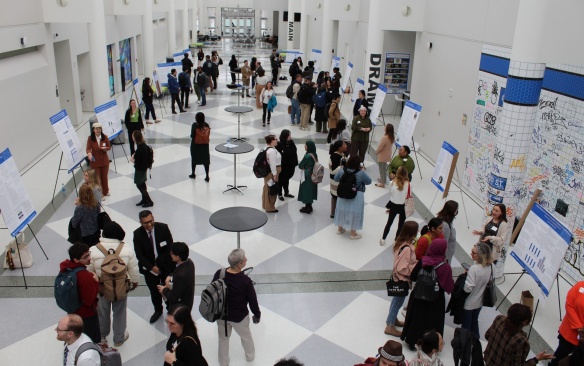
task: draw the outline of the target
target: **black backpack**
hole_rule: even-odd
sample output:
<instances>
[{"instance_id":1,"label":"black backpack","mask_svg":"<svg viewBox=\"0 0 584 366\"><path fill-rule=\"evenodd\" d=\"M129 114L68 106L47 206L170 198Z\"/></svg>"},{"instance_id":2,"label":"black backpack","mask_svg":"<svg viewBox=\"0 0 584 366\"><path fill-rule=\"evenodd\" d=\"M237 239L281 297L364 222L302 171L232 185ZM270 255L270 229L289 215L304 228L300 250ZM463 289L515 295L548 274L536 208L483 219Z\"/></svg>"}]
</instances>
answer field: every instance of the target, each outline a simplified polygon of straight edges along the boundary
<instances>
[{"instance_id":1,"label":"black backpack","mask_svg":"<svg viewBox=\"0 0 584 366\"><path fill-rule=\"evenodd\" d=\"M179 84L181 88L187 88L188 86L188 74L185 72L184 72L179 75Z\"/></svg>"},{"instance_id":2,"label":"black backpack","mask_svg":"<svg viewBox=\"0 0 584 366\"><path fill-rule=\"evenodd\" d=\"M294 98L293 97L293 85L295 84L291 84L291 86L290 84L286 90L286 97L290 99Z\"/></svg>"},{"instance_id":3,"label":"black backpack","mask_svg":"<svg viewBox=\"0 0 584 366\"><path fill-rule=\"evenodd\" d=\"M419 272L417 278L416 285L414 291L414 295L416 299L421 300L430 301L434 301L438 298L439 290L439 285L438 278L436 274L436 269L445 264L445 260L434 267L423 267Z\"/></svg>"},{"instance_id":4,"label":"black backpack","mask_svg":"<svg viewBox=\"0 0 584 366\"><path fill-rule=\"evenodd\" d=\"M258 178L263 178L267 176L271 171L271 169L267 160L267 149L271 148L270 146L269 148L260 150L254 162L253 169L254 174Z\"/></svg>"},{"instance_id":5,"label":"black backpack","mask_svg":"<svg viewBox=\"0 0 584 366\"><path fill-rule=\"evenodd\" d=\"M339 184L337 188L337 197L345 199L353 199L356 197L358 189L356 178L356 174L359 170L355 170L352 172L348 172L346 168L344 168L344 172L340 180Z\"/></svg>"}]
</instances>

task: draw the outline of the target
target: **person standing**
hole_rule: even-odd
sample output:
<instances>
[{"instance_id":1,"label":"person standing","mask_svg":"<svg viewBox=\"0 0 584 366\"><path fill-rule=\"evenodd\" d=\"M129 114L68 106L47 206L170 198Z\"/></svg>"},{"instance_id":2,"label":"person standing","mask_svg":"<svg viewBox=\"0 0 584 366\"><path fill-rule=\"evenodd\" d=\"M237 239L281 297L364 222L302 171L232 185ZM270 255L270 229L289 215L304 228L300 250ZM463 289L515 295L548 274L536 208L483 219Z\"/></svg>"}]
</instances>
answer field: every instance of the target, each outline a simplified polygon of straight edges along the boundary
<instances>
[{"instance_id":1,"label":"person standing","mask_svg":"<svg viewBox=\"0 0 584 366\"><path fill-rule=\"evenodd\" d=\"M293 198L295 197L289 193L289 181L294 176L295 168L298 164L297 148L292 138L290 130L284 129L282 131L276 148L281 155L281 159L282 163L281 167L281 171L278 178L280 187L279 194L279 199L284 202L284 197ZM281 195L283 191L285 195Z\"/></svg>"},{"instance_id":2,"label":"person standing","mask_svg":"<svg viewBox=\"0 0 584 366\"><path fill-rule=\"evenodd\" d=\"M440 212L438 212L436 216L443 221L444 225L443 224L442 234L448 245L446 253L446 257L449 263L451 263L454 255L457 243L456 238L456 231L453 225L453 221L458 213L458 203L453 200L448 200Z\"/></svg>"},{"instance_id":3,"label":"person standing","mask_svg":"<svg viewBox=\"0 0 584 366\"><path fill-rule=\"evenodd\" d=\"M98 203L101 202L103 197L102 190L97 174L94 169L84 170L84 184L88 185L92 190L95 197Z\"/></svg>"},{"instance_id":4,"label":"person standing","mask_svg":"<svg viewBox=\"0 0 584 366\"><path fill-rule=\"evenodd\" d=\"M574 351L580 342L584 340L579 338L579 332L584 331L584 281L579 281L569 290L566 296L565 305L566 313L560 325L558 332L558 346L554 353L554 358L548 365L554 366L558 365L558 362Z\"/></svg>"},{"instance_id":5,"label":"person standing","mask_svg":"<svg viewBox=\"0 0 584 366\"><path fill-rule=\"evenodd\" d=\"M191 130L191 143L190 147L191 161L191 175L188 177L194 179L196 178L195 170L197 165L203 165L204 167L206 176L205 181L209 182L210 178L209 177L210 155L209 149L210 135L210 126L205 120L205 116L202 112L198 112L195 116L195 121L192 125Z\"/></svg>"},{"instance_id":6,"label":"person standing","mask_svg":"<svg viewBox=\"0 0 584 366\"><path fill-rule=\"evenodd\" d=\"M309 214L313 213L312 202L317 199L318 188L316 183L312 182L311 177L315 162L318 161L318 156L316 152L316 147L314 141L308 140L305 144L305 154L298 166L302 171L301 183L299 189L298 200L306 205L300 209L301 213Z\"/></svg>"},{"instance_id":7,"label":"person standing","mask_svg":"<svg viewBox=\"0 0 584 366\"><path fill-rule=\"evenodd\" d=\"M236 82L236 74L238 67L238 62L234 54L233 56L232 54L231 59L228 65L230 69L231 78L232 82L231 84L235 84Z\"/></svg>"},{"instance_id":8,"label":"person standing","mask_svg":"<svg viewBox=\"0 0 584 366\"><path fill-rule=\"evenodd\" d=\"M127 270L127 274L130 278L132 283L131 291L138 286L139 276L138 265L133 248L129 246L124 245L123 241L125 236L125 232L117 222L110 222L104 226L102 238L97 246L90 248L91 261L88 267L88 271L96 274L99 279L102 275L102 271L101 267L106 256L112 251L116 252L126 265ZM115 301L108 301L105 296L99 293L98 300L98 314L100 327L101 341L102 344L107 344L107 337L110 333L111 325L113 325L113 339L115 347L121 347L129 337L129 333L126 331L127 315L127 296ZM111 314L113 311L113 323L111 320ZM121 244L121 250L117 251Z\"/></svg>"},{"instance_id":9,"label":"person standing","mask_svg":"<svg viewBox=\"0 0 584 366\"><path fill-rule=\"evenodd\" d=\"M141 92L142 92L142 99L144 103L146 112L145 113L146 123L149 124L155 123L159 123L161 120L156 118L155 110L153 105L154 91L150 83L151 81L149 77L145 77L143 81ZM151 114L152 120L148 119Z\"/></svg>"},{"instance_id":10,"label":"person standing","mask_svg":"<svg viewBox=\"0 0 584 366\"><path fill-rule=\"evenodd\" d=\"M309 75L305 77L304 84L301 85L301 88L297 95L300 104L301 110L301 125L300 130L306 131L310 131L309 122L311 114L311 107L313 103L313 97L315 94L316 89L316 85L312 83L312 76Z\"/></svg>"},{"instance_id":11,"label":"person standing","mask_svg":"<svg viewBox=\"0 0 584 366\"><path fill-rule=\"evenodd\" d=\"M204 52L201 47L200 49L199 47L199 51L197 53L197 59L198 63L197 68L201 66L202 66L203 62L204 62L205 56Z\"/></svg>"},{"instance_id":12,"label":"person standing","mask_svg":"<svg viewBox=\"0 0 584 366\"><path fill-rule=\"evenodd\" d=\"M263 127L265 127L266 123L266 113L267 115L267 124L270 124L271 116L271 112L269 108L268 109L268 104L270 100L274 94L273 85L271 81L267 81L265 88L263 88L260 95L260 99L262 103L263 112L262 117Z\"/></svg>"},{"instance_id":13,"label":"person standing","mask_svg":"<svg viewBox=\"0 0 584 366\"><path fill-rule=\"evenodd\" d=\"M251 58L250 64L250 68L252 72L251 81L251 86L255 91L256 76L257 58L255 56Z\"/></svg>"},{"instance_id":14,"label":"person standing","mask_svg":"<svg viewBox=\"0 0 584 366\"><path fill-rule=\"evenodd\" d=\"M206 59L202 66L202 70L209 79L209 82L210 92L212 92L214 88L213 82L211 80L213 73L213 63L211 59L210 55L206 55Z\"/></svg>"},{"instance_id":15,"label":"person standing","mask_svg":"<svg viewBox=\"0 0 584 366\"><path fill-rule=\"evenodd\" d=\"M400 166L404 166L407 170L408 174L408 180L411 181L412 179L412 173L415 168L415 164L413 160L410 155L410 148L406 145L402 145L398 150L398 155L395 156L391 161L389 169L389 174L390 180L394 179L398 169Z\"/></svg>"},{"instance_id":16,"label":"person standing","mask_svg":"<svg viewBox=\"0 0 584 366\"><path fill-rule=\"evenodd\" d=\"M182 70L187 72L190 80L190 77L191 71L194 65L192 61L189 57L189 53L184 53L184 56L182 60L181 59L182 66Z\"/></svg>"},{"instance_id":17,"label":"person standing","mask_svg":"<svg viewBox=\"0 0 584 366\"><path fill-rule=\"evenodd\" d=\"M212 51L211 62L212 60L212 71L211 75L213 82L213 88L216 90L218 86L217 79L219 76L219 66L223 64L223 62L216 51Z\"/></svg>"},{"instance_id":18,"label":"person standing","mask_svg":"<svg viewBox=\"0 0 584 366\"><path fill-rule=\"evenodd\" d=\"M383 232L383 235L379 242L381 246L385 245L385 241L395 217L399 215L398 225L395 237L397 240L405 221L405 202L408 194L411 190L411 186L407 178L407 171L401 166L396 177L391 183L389 195L389 200L386 206L388 213L389 213L387 222Z\"/></svg>"},{"instance_id":19,"label":"person standing","mask_svg":"<svg viewBox=\"0 0 584 366\"><path fill-rule=\"evenodd\" d=\"M243 92L242 93L242 98L246 96L249 98L250 96L249 88L250 86L250 80L252 76L253 72L252 72L247 60L244 60L244 66L241 67L242 83L244 87L248 87L245 91L245 96Z\"/></svg>"},{"instance_id":20,"label":"person standing","mask_svg":"<svg viewBox=\"0 0 584 366\"><path fill-rule=\"evenodd\" d=\"M208 364L204 357L203 358L201 343L199 338L197 329L190 313L190 309L184 305L178 305L169 311L166 320L168 328L171 334L166 345L166 351L164 357L164 366L187 366L191 365L198 366L207 366Z\"/></svg>"},{"instance_id":21,"label":"person standing","mask_svg":"<svg viewBox=\"0 0 584 366\"><path fill-rule=\"evenodd\" d=\"M464 304L464 315L463 322L461 327L472 332L477 339L481 338L478 323L478 318L483 305L483 299L486 286L493 275L493 268L492 264L491 251L488 245L484 243L478 243L471 249L471 258L476 263L468 269L464 287L464 292L469 293Z\"/></svg>"},{"instance_id":22,"label":"person standing","mask_svg":"<svg viewBox=\"0 0 584 366\"><path fill-rule=\"evenodd\" d=\"M278 58L277 50L273 49L271 54L269 58L270 62L272 77L272 82L274 86L277 86L277 78L279 65Z\"/></svg>"},{"instance_id":23,"label":"person standing","mask_svg":"<svg viewBox=\"0 0 584 366\"><path fill-rule=\"evenodd\" d=\"M342 141L336 141L330 145L329 151L330 161L329 159L330 182L331 206L330 218L334 218L335 216L336 205L338 197L337 196L337 189L339 183L334 180L335 175L341 170L343 169L346 162L346 158L345 153L347 149L346 144Z\"/></svg>"},{"instance_id":24,"label":"person standing","mask_svg":"<svg viewBox=\"0 0 584 366\"><path fill-rule=\"evenodd\" d=\"M130 161L134 164L135 171L134 176L134 183L140 192L141 194L141 201L136 204L136 206L141 206L145 208L153 206L153 202L150 197L147 191L147 187L146 183L147 179L147 171L150 166L150 147L146 144L142 133L139 129L132 133L132 138L137 145L135 153L130 157Z\"/></svg>"},{"instance_id":25,"label":"person standing","mask_svg":"<svg viewBox=\"0 0 584 366\"><path fill-rule=\"evenodd\" d=\"M173 242L173 238L167 224L155 222L152 212L148 210L144 210L139 213L139 219L141 226L133 232L133 241L135 253L138 260L139 272L143 275L147 286L150 292L151 300L155 310L150 319L150 323L154 323L159 319L163 312L162 297L158 291L157 285L164 282L168 275L174 270L174 266L170 257L170 247Z\"/></svg>"},{"instance_id":26,"label":"person standing","mask_svg":"<svg viewBox=\"0 0 584 366\"><path fill-rule=\"evenodd\" d=\"M369 135L371 131L372 127L371 121L367 115L367 110L364 106L359 109L359 116L353 118L351 130L352 130L351 141L351 150L350 155L353 156L358 155L363 163L364 162L366 155L369 143Z\"/></svg>"},{"instance_id":27,"label":"person standing","mask_svg":"<svg viewBox=\"0 0 584 366\"><path fill-rule=\"evenodd\" d=\"M327 115L328 132L324 121L323 124L323 133L327 133L331 135L335 133L334 131L337 127L338 122L341 116L339 105L340 99L340 95L334 94L332 98L329 109L325 111ZM317 128L318 130L318 123Z\"/></svg>"},{"instance_id":28,"label":"person standing","mask_svg":"<svg viewBox=\"0 0 584 366\"><path fill-rule=\"evenodd\" d=\"M264 177L264 182L262 194L262 208L269 213L277 213L278 211L275 207L275 205L277 194L271 194L269 188L269 183L275 184L279 184L279 178L281 170L281 163L282 157L276 148L278 141L275 135L269 135L265 137L265 139L267 145L265 149L267 161L270 167L270 173Z\"/></svg>"},{"instance_id":29,"label":"person standing","mask_svg":"<svg viewBox=\"0 0 584 366\"><path fill-rule=\"evenodd\" d=\"M171 69L171 73L167 74L168 80L167 78L169 92L171 95L171 104L172 114L177 114L175 107L175 103L178 104L181 113L187 112L183 108L180 99L179 100L180 85L177 79L177 73L176 69ZM133 151L130 152L133 153Z\"/></svg>"},{"instance_id":30,"label":"person standing","mask_svg":"<svg viewBox=\"0 0 584 366\"><path fill-rule=\"evenodd\" d=\"M291 121L291 126L300 126L301 116L301 109L300 104L298 100L298 93L301 87L302 83L302 76L299 72L295 77L292 82L292 92L293 94L291 99L290 97L291 107L291 115L290 113Z\"/></svg>"},{"instance_id":31,"label":"person standing","mask_svg":"<svg viewBox=\"0 0 584 366\"><path fill-rule=\"evenodd\" d=\"M366 95L364 90L360 90L358 94L358 99L355 101L353 109L353 117L357 117L359 114L359 110L361 107L365 107L368 111L369 103L367 99L366 100Z\"/></svg>"},{"instance_id":32,"label":"person standing","mask_svg":"<svg viewBox=\"0 0 584 366\"><path fill-rule=\"evenodd\" d=\"M229 350L229 339L233 328L240 337L247 362L252 362L255 357L255 348L251 332L249 327L250 321L248 304L253 314L252 319L254 324L258 324L261 318L261 314L253 282L243 271L247 262L247 260L244 249L235 249L228 255L228 260L229 266L226 270L222 269L218 270L213 277L213 281L218 280L223 270L225 274L224 280L227 287L229 299L227 303L227 316L225 320L217 320L217 326L219 339L218 358L220 366L228 366L230 363Z\"/></svg>"},{"instance_id":33,"label":"person standing","mask_svg":"<svg viewBox=\"0 0 584 366\"><path fill-rule=\"evenodd\" d=\"M87 335L93 343L97 343L101 342L99 320L97 312L97 297L99 289L99 279L94 273L87 271L86 266L89 265L91 256L89 248L86 244L80 243L74 243L68 250L69 258L60 263L60 273L68 271L74 271L77 281L77 291L81 305L74 313L83 319L81 325ZM59 328L64 330L69 328L63 327Z\"/></svg>"},{"instance_id":34,"label":"person standing","mask_svg":"<svg viewBox=\"0 0 584 366\"><path fill-rule=\"evenodd\" d=\"M395 140L394 135L394 126L390 123L385 126L385 132L380 141L376 151L378 163L380 177L377 184L375 184L377 187L384 188L387 181L388 171L388 165L391 160L392 152L392 148Z\"/></svg>"},{"instance_id":35,"label":"person standing","mask_svg":"<svg viewBox=\"0 0 584 366\"><path fill-rule=\"evenodd\" d=\"M265 76L265 71L262 69L257 72L255 91L256 102L256 106L258 109L262 109L262 105L261 94L264 89L269 81L267 76Z\"/></svg>"},{"instance_id":36,"label":"person standing","mask_svg":"<svg viewBox=\"0 0 584 366\"><path fill-rule=\"evenodd\" d=\"M294 59L289 69L289 74L291 78L291 79L293 83L296 79L296 75L301 75L302 78L302 70L299 68L297 59Z\"/></svg>"},{"instance_id":37,"label":"person standing","mask_svg":"<svg viewBox=\"0 0 584 366\"><path fill-rule=\"evenodd\" d=\"M490 216L484 223L482 230L472 230L473 235L480 235L480 241L488 244L492 251L492 256L495 264L500 257L507 237L509 226L506 215L506 206L503 204L495 204L492 209Z\"/></svg>"},{"instance_id":38,"label":"person standing","mask_svg":"<svg viewBox=\"0 0 584 366\"><path fill-rule=\"evenodd\" d=\"M76 365L83 366L100 366L102 365L100 353L95 348L89 348L81 353L80 353L76 363L75 360L79 348L84 344L93 343L91 338L87 335L83 333L84 329L84 323L81 317L75 314L68 314L59 321L55 330L57 333L57 340L64 342L63 361L63 366L72 366Z\"/></svg>"},{"instance_id":39,"label":"person standing","mask_svg":"<svg viewBox=\"0 0 584 366\"><path fill-rule=\"evenodd\" d=\"M333 76L331 82L331 86L335 94L342 95L340 79L342 78L339 67L335 67L334 69L333 67Z\"/></svg>"},{"instance_id":40,"label":"person standing","mask_svg":"<svg viewBox=\"0 0 584 366\"><path fill-rule=\"evenodd\" d=\"M198 68L197 83L201 97L201 102L200 106L205 106L206 104L206 88L209 87L210 83L209 78L205 71L200 67Z\"/></svg>"},{"instance_id":41,"label":"person standing","mask_svg":"<svg viewBox=\"0 0 584 366\"><path fill-rule=\"evenodd\" d=\"M102 133L102 125L99 123L94 123L92 127L92 132L87 141L86 148L87 158L89 159L91 168L95 170L100 180L103 196L109 196L109 184L108 180L109 164L109 159L107 151L111 150L111 144L108 137Z\"/></svg>"},{"instance_id":42,"label":"person standing","mask_svg":"<svg viewBox=\"0 0 584 366\"><path fill-rule=\"evenodd\" d=\"M79 226L83 242L89 246L96 245L99 241L100 235L100 231L98 223L98 217L100 210L100 204L96 199L90 186L83 184L79 190L79 196L76 200L74 213L71 219L71 224L75 229Z\"/></svg>"},{"instance_id":43,"label":"person standing","mask_svg":"<svg viewBox=\"0 0 584 366\"><path fill-rule=\"evenodd\" d=\"M135 151L134 141L132 137L133 132L139 130L143 132L144 126L141 114L141 110L138 108L136 100L132 99L131 98L128 109L126 111L124 119L125 125L127 129L130 146L130 152L132 156Z\"/></svg>"},{"instance_id":44,"label":"person standing","mask_svg":"<svg viewBox=\"0 0 584 366\"><path fill-rule=\"evenodd\" d=\"M416 256L419 261L426 253L428 249L431 245L435 239L445 239L442 233L443 227L443 223L442 219L436 217L429 220L427 225L422 228L420 232L421 236L418 240L416 248Z\"/></svg>"},{"instance_id":45,"label":"person standing","mask_svg":"<svg viewBox=\"0 0 584 366\"><path fill-rule=\"evenodd\" d=\"M183 72L179 74L178 81L179 79L180 93L180 101L183 108L190 108L189 103L189 96L193 91L192 84L190 78L190 69L184 66L183 67Z\"/></svg>"},{"instance_id":46,"label":"person standing","mask_svg":"<svg viewBox=\"0 0 584 366\"><path fill-rule=\"evenodd\" d=\"M194 303L195 273L195 265L189 257L189 247L183 242L176 242L171 245L170 257L176 266L173 272L165 280L165 284L156 286L167 303L167 309L171 309L177 305L185 305L191 311Z\"/></svg>"}]
</instances>

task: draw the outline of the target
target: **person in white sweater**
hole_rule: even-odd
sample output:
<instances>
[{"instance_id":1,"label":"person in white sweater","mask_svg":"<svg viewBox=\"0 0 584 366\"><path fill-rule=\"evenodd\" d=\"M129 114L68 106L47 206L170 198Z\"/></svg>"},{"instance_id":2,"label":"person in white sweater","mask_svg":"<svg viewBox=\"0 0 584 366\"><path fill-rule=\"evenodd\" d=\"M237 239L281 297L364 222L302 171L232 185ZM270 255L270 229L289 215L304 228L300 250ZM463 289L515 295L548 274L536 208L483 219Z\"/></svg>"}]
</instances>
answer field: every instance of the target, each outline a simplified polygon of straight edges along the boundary
<instances>
[{"instance_id":1,"label":"person in white sweater","mask_svg":"<svg viewBox=\"0 0 584 366\"><path fill-rule=\"evenodd\" d=\"M379 242L381 246L385 245L385 241L390 230L392 224L396 216L399 215L398 225L395 237L398 238L405 221L405 203L407 196L410 191L410 184L408 180L408 174L405 167L399 167L396 173L396 178L390 183L389 201L386 205L388 215L388 220L384 229L382 237Z\"/></svg>"},{"instance_id":2,"label":"person in white sweater","mask_svg":"<svg viewBox=\"0 0 584 366\"><path fill-rule=\"evenodd\" d=\"M126 321L127 297L113 302L105 299L100 293L98 296L98 310L97 308L102 343L107 343L107 337L110 333L111 317L111 313L113 310L113 318L114 346L119 347L129 338L129 334L126 330ZM125 233L121 226L115 222L110 222L104 226L101 239L99 244L90 248L90 253L91 259L87 270L94 273L100 278L102 274L101 267L105 256L98 246L103 246L107 252L110 250L115 251L124 238ZM124 262L127 268L127 272L133 285L132 290L138 286L139 274L138 262L132 244L123 246L119 255Z\"/></svg>"},{"instance_id":3,"label":"person in white sweater","mask_svg":"<svg viewBox=\"0 0 584 366\"><path fill-rule=\"evenodd\" d=\"M276 184L279 179L279 175L281 171L281 155L276 148L278 141L275 135L269 135L265 137L266 145L267 143L266 150L267 161L270 167L270 173L264 177L264 185L262 195L262 208L269 213L277 213L278 211L275 207L275 203L277 198L277 194L271 195L269 191L269 183Z\"/></svg>"},{"instance_id":4,"label":"person in white sweater","mask_svg":"<svg viewBox=\"0 0 584 366\"><path fill-rule=\"evenodd\" d=\"M469 330L479 339L480 335L478 324L478 319L483 303L483 297L486 286L493 274L492 257L491 250L488 244L484 243L477 243L471 251L471 256L475 264L470 267L467 272L467 276L464 287L464 291L469 294L464 303L464 315L462 328Z\"/></svg>"}]
</instances>

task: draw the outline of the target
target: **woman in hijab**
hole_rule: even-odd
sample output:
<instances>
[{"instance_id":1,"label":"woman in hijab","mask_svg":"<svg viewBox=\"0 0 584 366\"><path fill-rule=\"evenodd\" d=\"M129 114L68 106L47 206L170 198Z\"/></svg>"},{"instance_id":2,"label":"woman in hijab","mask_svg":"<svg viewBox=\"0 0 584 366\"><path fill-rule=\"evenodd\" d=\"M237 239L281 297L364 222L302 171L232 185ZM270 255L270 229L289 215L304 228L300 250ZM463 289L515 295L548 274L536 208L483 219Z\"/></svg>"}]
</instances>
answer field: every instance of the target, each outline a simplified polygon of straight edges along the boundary
<instances>
[{"instance_id":1,"label":"woman in hijab","mask_svg":"<svg viewBox=\"0 0 584 366\"><path fill-rule=\"evenodd\" d=\"M319 160L316 151L315 141L307 140L305 146L306 153L298 166L303 171L303 175L299 190L298 200L306 205L300 209L301 213L309 214L313 212L312 204L317 198L317 184L312 182L311 177L312 172L315 162Z\"/></svg>"},{"instance_id":2,"label":"woman in hijab","mask_svg":"<svg viewBox=\"0 0 584 366\"><path fill-rule=\"evenodd\" d=\"M454 287L454 282L452 276L452 269L445 257L447 246L446 240L439 238L434 240L422 258L415 266L410 277L413 282L417 281L421 270L430 271L434 268L438 280L439 290L437 298L433 301L429 301L416 298L416 292L420 283L417 283L410 297L407 308L407 312L404 326L401 337L408 345L410 350L414 351L416 343L427 330L433 329L442 335L444 331L445 311L445 292L450 294Z\"/></svg>"}]
</instances>

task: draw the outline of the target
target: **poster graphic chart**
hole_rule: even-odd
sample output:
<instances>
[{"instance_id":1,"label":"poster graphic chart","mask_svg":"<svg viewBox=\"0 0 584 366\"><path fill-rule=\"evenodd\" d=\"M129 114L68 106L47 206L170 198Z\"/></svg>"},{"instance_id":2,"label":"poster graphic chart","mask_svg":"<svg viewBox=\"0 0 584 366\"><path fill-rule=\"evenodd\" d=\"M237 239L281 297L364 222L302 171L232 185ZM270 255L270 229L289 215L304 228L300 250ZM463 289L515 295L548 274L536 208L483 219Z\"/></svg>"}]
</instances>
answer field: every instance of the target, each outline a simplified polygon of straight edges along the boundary
<instances>
[{"instance_id":1,"label":"poster graphic chart","mask_svg":"<svg viewBox=\"0 0 584 366\"><path fill-rule=\"evenodd\" d=\"M383 85L379 84L377 90L376 88L375 98L370 113L370 119L373 126L376 126L376 122L379 116L379 114L381 110L387 90Z\"/></svg>"},{"instance_id":2,"label":"poster graphic chart","mask_svg":"<svg viewBox=\"0 0 584 366\"><path fill-rule=\"evenodd\" d=\"M322 52L321 50L317 49L312 49L311 52L311 60L314 61L314 72L316 73L320 72L320 63Z\"/></svg>"},{"instance_id":3,"label":"poster graphic chart","mask_svg":"<svg viewBox=\"0 0 584 366\"><path fill-rule=\"evenodd\" d=\"M67 110L63 110L58 113L50 117L49 119L56 135L66 163L68 173L70 173L84 160L86 155L76 132L66 111Z\"/></svg>"},{"instance_id":4,"label":"poster graphic chart","mask_svg":"<svg viewBox=\"0 0 584 366\"><path fill-rule=\"evenodd\" d=\"M431 181L441 192L444 192L443 197L447 195L454 171L459 152L456 148L447 142L444 141L440 150L434 171Z\"/></svg>"},{"instance_id":5,"label":"poster graphic chart","mask_svg":"<svg viewBox=\"0 0 584 366\"><path fill-rule=\"evenodd\" d=\"M27 193L14 160L9 149L7 149L0 153L0 210L11 236L15 237L28 225L37 214Z\"/></svg>"},{"instance_id":6,"label":"poster graphic chart","mask_svg":"<svg viewBox=\"0 0 584 366\"><path fill-rule=\"evenodd\" d=\"M539 286L543 294L547 297L555 281L566 252L572 239L572 234L568 228L540 205L535 202L526 219L515 245L511 253L511 255L535 281Z\"/></svg>"},{"instance_id":7,"label":"poster graphic chart","mask_svg":"<svg viewBox=\"0 0 584 366\"><path fill-rule=\"evenodd\" d=\"M358 98L358 94L360 90L365 90L365 83L363 79L357 78L353 91L352 97L351 98L351 102L355 102Z\"/></svg>"},{"instance_id":8,"label":"poster graphic chart","mask_svg":"<svg viewBox=\"0 0 584 366\"><path fill-rule=\"evenodd\" d=\"M123 130L120 113L115 99L102 105L95 107L96 116L99 122L102 126L102 132L108 137L110 141L117 137Z\"/></svg>"},{"instance_id":9,"label":"poster graphic chart","mask_svg":"<svg viewBox=\"0 0 584 366\"><path fill-rule=\"evenodd\" d=\"M180 62L174 62L172 63L161 63L157 64L156 70L159 78L160 78L160 85L164 87L168 87L168 79L167 75L171 72L172 68L177 70L177 76L180 70L182 70L182 63Z\"/></svg>"},{"instance_id":10,"label":"poster graphic chart","mask_svg":"<svg viewBox=\"0 0 584 366\"><path fill-rule=\"evenodd\" d=\"M345 70L345 74L343 76L341 88L343 91L344 92L347 90L348 82L354 66L351 62L348 62Z\"/></svg>"},{"instance_id":11,"label":"poster graphic chart","mask_svg":"<svg viewBox=\"0 0 584 366\"><path fill-rule=\"evenodd\" d=\"M404 145L408 145L412 143L413 133L415 129L419 115L423 107L409 100L407 100L405 105L399 125L396 139L395 143L398 148Z\"/></svg>"}]
</instances>

